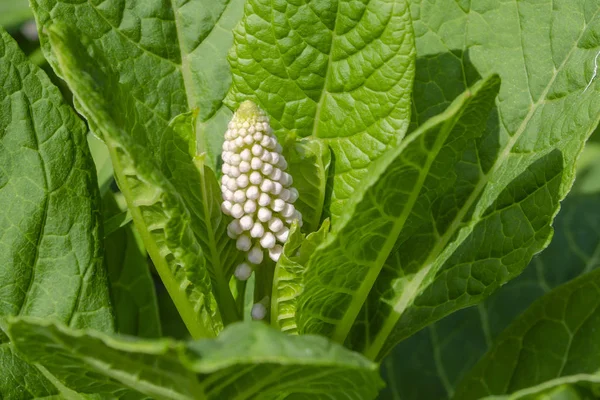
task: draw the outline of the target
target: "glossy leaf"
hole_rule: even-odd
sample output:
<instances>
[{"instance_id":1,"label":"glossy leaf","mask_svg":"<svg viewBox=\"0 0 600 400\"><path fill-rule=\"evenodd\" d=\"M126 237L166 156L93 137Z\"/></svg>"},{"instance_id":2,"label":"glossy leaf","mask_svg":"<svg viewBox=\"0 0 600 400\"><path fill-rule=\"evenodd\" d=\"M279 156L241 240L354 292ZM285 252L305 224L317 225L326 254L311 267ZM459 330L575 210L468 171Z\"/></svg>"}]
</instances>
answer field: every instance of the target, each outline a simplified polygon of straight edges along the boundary
<instances>
[{"instance_id":1,"label":"glossy leaf","mask_svg":"<svg viewBox=\"0 0 600 400\"><path fill-rule=\"evenodd\" d=\"M317 138L331 148L333 155L333 182L331 200L326 209L333 215L333 226L344 212L345 204L365 175L369 164L402 138L408 127L410 115L411 88L414 75L414 41L407 2L403 0L389 0L361 1L335 0L298 2L286 0L269 1L261 0L250 0L246 2L244 18L235 31L234 46L229 57L234 78L228 102L233 107L247 99L255 100L270 115L272 125L281 140L289 133L301 137Z\"/></svg>"},{"instance_id":2,"label":"glossy leaf","mask_svg":"<svg viewBox=\"0 0 600 400\"><path fill-rule=\"evenodd\" d=\"M78 388L78 377L72 372L80 371L87 381L97 380L94 392L101 394L111 393L115 386L122 385L154 398L177 399L210 399L245 398L278 399L282 398L315 399L345 398L358 400L374 398L380 386L377 365L321 337L285 335L261 323L240 323L229 326L217 339L191 342L177 342L165 339L152 341L105 335L90 331L76 331L44 321L26 320L12 320L9 331L19 350L31 361L39 362L81 392L86 388Z\"/></svg>"},{"instance_id":3,"label":"glossy leaf","mask_svg":"<svg viewBox=\"0 0 600 400\"><path fill-rule=\"evenodd\" d=\"M74 327L90 327L109 332L113 330L113 318L103 260L102 236L100 226L100 200L93 163L87 146L85 125L64 101L59 91L42 71L29 62L13 40L6 32L0 30L0 165L0 306L0 318L15 315L52 318ZM0 394L5 398L27 399L58 394L57 389L34 367L21 360L4 334L0 332Z\"/></svg>"}]
</instances>

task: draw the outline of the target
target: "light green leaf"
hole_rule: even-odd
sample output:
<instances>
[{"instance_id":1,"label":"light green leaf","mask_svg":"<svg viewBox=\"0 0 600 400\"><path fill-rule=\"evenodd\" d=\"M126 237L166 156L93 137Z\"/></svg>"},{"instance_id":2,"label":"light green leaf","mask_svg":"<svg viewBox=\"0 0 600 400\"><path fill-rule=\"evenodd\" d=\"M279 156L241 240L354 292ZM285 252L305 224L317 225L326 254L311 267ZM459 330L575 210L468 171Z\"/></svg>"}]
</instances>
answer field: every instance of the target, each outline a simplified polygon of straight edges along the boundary
<instances>
[{"instance_id":1,"label":"light green leaf","mask_svg":"<svg viewBox=\"0 0 600 400\"><path fill-rule=\"evenodd\" d=\"M273 282L273 294L271 304L271 323L283 332L297 334L296 313L298 297L303 290L303 275L305 271L305 266L308 260L317 247L324 241L329 232L330 224L328 219L323 222L319 230L306 236L301 233L296 222L291 226L289 239L284 246L283 252L275 268Z\"/></svg>"},{"instance_id":2,"label":"light green leaf","mask_svg":"<svg viewBox=\"0 0 600 400\"><path fill-rule=\"evenodd\" d=\"M503 283L519 274L533 255L545 247L551 235L549 224L561 200L571 187L575 161L585 141L597 125L600 116L599 81L592 78L600 35L600 4L580 0L545 1L538 2L477 2L465 7L465 18L448 18L454 14L447 12L449 2L438 12L426 7L434 20L430 23L439 30L436 43L434 35L423 31L427 24L416 30L418 36L427 35L434 43L447 45L446 51L464 51L470 44L470 59L481 76L497 71L503 80L496 107L486 124L485 134L476 143L477 152L465 160L464 169L457 176L466 182L441 195L431 195L426 203L417 204L414 215L389 254L378 254L385 267L346 342L352 349L360 349L371 357L381 358L398 342L428 324L456 310L479 302ZM425 9L419 11L412 9L428 22ZM430 55L442 51L431 44ZM320 332L324 325L317 322L316 330Z\"/></svg>"},{"instance_id":3,"label":"light green leaf","mask_svg":"<svg viewBox=\"0 0 600 400\"><path fill-rule=\"evenodd\" d=\"M75 2L64 0L32 0L32 7L38 23L42 45L45 54L53 68L62 76L57 59L51 52L47 29L53 22L61 22L70 28L72 33L78 37L84 36L91 39L89 45L111 65L117 82L135 99L138 107L144 108L158 118L168 121L180 114L196 109L200 110L197 121L198 147L200 152L207 151L207 164L215 170L230 110L222 106L222 100L230 87L231 78L225 55L233 42L232 29L241 17L243 10L243 0L179 0L165 1L159 0L104 2L99 1ZM162 131L154 130L148 133L148 140L156 146Z\"/></svg>"},{"instance_id":4,"label":"light green leaf","mask_svg":"<svg viewBox=\"0 0 600 400\"><path fill-rule=\"evenodd\" d=\"M350 209L338 227L314 253L308 262L304 285L306 290L300 296L297 320L300 332L310 332L323 334L342 342L346 339L379 274L390 275L383 269L386 257L402 243L409 243L414 251L419 251L432 240L421 234L423 227L439 229L440 235L448 222L446 213L473 189L468 179L479 176L467 160L475 154L474 142L483 132L488 113L492 107L500 84L496 76L479 83L454 102L444 114L435 118L374 164L363 184L366 189L353 199ZM454 192L457 187L463 190L436 209L436 215L426 216L432 203L447 192ZM416 279L430 272L429 267L409 273ZM413 263L422 262L422 256L414 256ZM360 343L349 344L360 349ZM357 323L365 330L364 321ZM362 345L369 345L371 341L365 340ZM439 215L438 225L432 225Z\"/></svg>"},{"instance_id":5,"label":"light green leaf","mask_svg":"<svg viewBox=\"0 0 600 400\"><path fill-rule=\"evenodd\" d=\"M491 349L476 366L472 371L457 387L455 398L463 400L476 399L489 395L515 394L522 391L519 395L511 398L523 398L526 392L532 393L530 387L550 382L554 386L566 383L588 382L596 384L600 383L597 333L600 323L600 270L594 270L552 291L534 303L499 336Z\"/></svg>"},{"instance_id":6,"label":"light green leaf","mask_svg":"<svg viewBox=\"0 0 600 400\"><path fill-rule=\"evenodd\" d=\"M0 25L6 28L18 26L20 24L33 17L32 13L30 9L28 0L7 0L0 2Z\"/></svg>"},{"instance_id":7,"label":"light green leaf","mask_svg":"<svg viewBox=\"0 0 600 400\"><path fill-rule=\"evenodd\" d=\"M407 2L403 0L380 0L366 1L332 0L301 2L285 0L249 0L246 4L244 17L234 32L234 46L229 56L234 78L231 92L227 99L229 106L234 107L246 99L252 99L268 112L273 128L281 140L289 133L302 137L318 138L331 148L333 155L333 189L329 210L333 217L333 226L344 212L346 202L365 176L368 166L388 148L396 145L406 132L410 116L411 91L414 74L414 41Z\"/></svg>"},{"instance_id":8,"label":"light green leaf","mask_svg":"<svg viewBox=\"0 0 600 400\"><path fill-rule=\"evenodd\" d=\"M113 76L107 74L105 69L110 70L98 53L93 59L76 36L57 24L48 30L62 75L74 93L82 113L86 116L93 130L102 135L111 155L118 183L127 201L129 209L146 248L188 328L194 337L214 336L221 327L221 318L211 289L212 285L201 245L196 233L211 234L214 230L204 228L202 217L188 209L190 202L202 199L206 192L201 182L200 173L192 164L194 144L189 130L182 130L177 126L171 127L152 114L144 114L145 108L135 107L140 104L123 92L124 88L116 83ZM142 129L138 121L143 121L154 129L160 129L162 140L153 147L151 138L155 131L151 129ZM179 175L181 169L190 174L185 181ZM201 208L192 210L197 213L204 212Z\"/></svg>"},{"instance_id":9,"label":"light green leaf","mask_svg":"<svg viewBox=\"0 0 600 400\"><path fill-rule=\"evenodd\" d=\"M348 398L360 400L374 398L380 386L378 366L359 355L317 336L293 336L285 335L261 323L240 323L229 326L217 339L191 342L176 342L165 339L152 341L105 335L92 331L77 331L45 321L13 319L9 331L19 350L31 361L39 362L57 376L65 377L70 386L77 387L77 378L71 374L76 370L84 372L88 379L97 378L96 392L102 394L112 385L124 385L154 398L171 399L280 399L284 398L315 399Z\"/></svg>"},{"instance_id":10,"label":"light green leaf","mask_svg":"<svg viewBox=\"0 0 600 400\"><path fill-rule=\"evenodd\" d=\"M309 233L316 231L319 227L323 216L323 209L327 193L327 187L328 175L331 162L331 154L329 148L322 141L305 139L288 144L285 150L285 157L288 163L288 172L293 176L294 182L294 187L299 191L299 197L295 205L302 215L303 221L302 231Z\"/></svg>"},{"instance_id":11,"label":"light green leaf","mask_svg":"<svg viewBox=\"0 0 600 400\"><path fill-rule=\"evenodd\" d=\"M573 189L561 205L561 210L553 223L555 234L549 247L533 259L522 275L508 283L483 303L475 307L459 311L431 325L399 344L383 362L384 370L383 374L389 386L381 395L382 399L398 397L408 400L426 398L447 399L453 396L456 385L491 346L495 339L509 323L535 300L555 287L600 266L600 189L591 194L582 189L590 182L588 172L600 163L600 158L595 158L595 164L587 161L595 152L590 141L578 161L577 178Z\"/></svg>"},{"instance_id":12,"label":"light green leaf","mask_svg":"<svg viewBox=\"0 0 600 400\"><path fill-rule=\"evenodd\" d=\"M147 254L141 238L133 225L130 224L120 229L116 230L105 239L105 260L107 267L111 296L116 318L116 332L126 334L149 338L161 336L161 332L156 295L154 289L154 282L150 274L147 259ZM113 194L108 192L103 198L103 212L106 217L113 215L118 216L122 213Z\"/></svg>"},{"instance_id":13,"label":"light green leaf","mask_svg":"<svg viewBox=\"0 0 600 400\"><path fill-rule=\"evenodd\" d=\"M105 331L113 331L113 320L103 259L100 224L100 201L94 167L86 142L86 126L64 101L59 91L42 71L30 63L10 36L0 29L0 133L0 279L2 286L0 293L0 316L18 315L53 318L74 327L90 327ZM0 330L0 394L5 398L27 399L57 394L57 389L32 366L28 365L13 352L13 346Z\"/></svg>"},{"instance_id":14,"label":"light green leaf","mask_svg":"<svg viewBox=\"0 0 600 400\"><path fill-rule=\"evenodd\" d=\"M97 137L93 134L89 134L87 138L90 151L96 167L101 196L103 196L110 191L110 188L114 181L114 172L108 149L104 143ZM106 225L105 227L105 237L106 235Z\"/></svg>"}]
</instances>

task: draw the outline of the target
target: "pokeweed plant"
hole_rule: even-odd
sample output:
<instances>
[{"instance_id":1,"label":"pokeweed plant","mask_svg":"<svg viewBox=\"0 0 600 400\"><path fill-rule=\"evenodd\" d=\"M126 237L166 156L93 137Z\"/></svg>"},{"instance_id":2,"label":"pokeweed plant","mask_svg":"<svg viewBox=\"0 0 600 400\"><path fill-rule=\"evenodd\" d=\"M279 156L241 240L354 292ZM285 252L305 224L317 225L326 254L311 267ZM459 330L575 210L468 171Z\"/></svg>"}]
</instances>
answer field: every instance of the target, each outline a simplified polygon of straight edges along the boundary
<instances>
[{"instance_id":1,"label":"pokeweed plant","mask_svg":"<svg viewBox=\"0 0 600 400\"><path fill-rule=\"evenodd\" d=\"M592 271L543 296L499 335L496 343L456 367L452 380L443 372L439 351L416 353L433 359L441 382L428 383L406 349L427 330L435 332L449 314L481 302L524 270L535 255L547 246L553 234L552 222L575 179L575 164L599 120L600 1L594 0L461 1L429 0L289 0L93 1L31 0L46 60L72 91L76 113L42 71L30 63L5 31L0 36L1 219L0 362L0 392L5 398L81 397L197 399L375 398L382 387L378 364L396 346L385 366L389 389L382 396L426 398L551 398L568 395L584 398L597 389L599 362L593 338L598 326L598 273ZM147 256L192 338L168 338L164 314L160 315Z\"/></svg>"}]
</instances>

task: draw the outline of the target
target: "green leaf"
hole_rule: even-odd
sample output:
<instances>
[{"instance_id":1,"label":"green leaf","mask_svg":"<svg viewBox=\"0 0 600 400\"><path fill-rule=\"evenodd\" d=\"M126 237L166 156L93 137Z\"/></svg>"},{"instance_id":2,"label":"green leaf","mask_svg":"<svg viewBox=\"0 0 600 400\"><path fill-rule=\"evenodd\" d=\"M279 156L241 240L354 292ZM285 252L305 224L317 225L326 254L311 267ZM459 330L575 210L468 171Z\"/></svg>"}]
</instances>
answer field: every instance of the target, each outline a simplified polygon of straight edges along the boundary
<instances>
[{"instance_id":1,"label":"green leaf","mask_svg":"<svg viewBox=\"0 0 600 400\"><path fill-rule=\"evenodd\" d=\"M491 349L464 380L458 385L455 398L463 400L478 399L487 395L513 394L512 398L522 398L524 394L533 392L531 387L545 383L546 387L568 383L587 382L599 384L598 368L600 361L598 355L597 334L600 324L600 270L595 270L555 289L534 303L499 336Z\"/></svg>"},{"instance_id":2,"label":"green leaf","mask_svg":"<svg viewBox=\"0 0 600 400\"><path fill-rule=\"evenodd\" d=\"M458 177L466 183L441 195L432 196L415 210L414 219L406 224L410 231L402 232L390 254L378 255L387 262L346 342L351 348L363 351L371 357L381 358L398 342L428 324L456 310L479 302L503 283L519 274L534 254L545 247L551 234L551 216L558 211L558 201L566 195L572 184L575 161L585 141L596 127L600 116L600 103L596 101L600 84L593 78L600 26L599 6L585 1L544 1L534 4L519 2L478 2L465 7L463 20L448 11L449 2L439 2L442 12L432 10L428 5L420 11L416 3L413 10L427 23L416 29L417 35L430 38L430 53L417 49L419 57L440 52L432 43L446 45L446 51L467 51L464 47L472 44L469 58L481 76L497 71L503 80L495 110L487 121L484 135L475 143L477 152L468 159ZM319 313L327 319L340 307L331 300L328 310ZM314 332L332 329L325 322L317 320ZM425 30L429 23L437 30L438 36ZM425 13L433 13L431 22ZM436 79L434 85L445 85ZM452 22L446 30L448 17Z\"/></svg>"},{"instance_id":3,"label":"green leaf","mask_svg":"<svg viewBox=\"0 0 600 400\"><path fill-rule=\"evenodd\" d=\"M314 399L347 398L360 400L374 398L380 386L378 366L359 355L317 336L293 336L285 335L261 323L240 323L229 326L217 339L191 342L176 342L165 339L152 341L105 335L92 331L78 331L44 321L12 319L9 330L19 350L31 361L39 362L56 375L62 377L73 387L77 387L78 379L97 380L96 393L105 394L111 385L123 385L154 398L179 399L219 399L242 398L279 399L283 398ZM72 371L80 371L80 379Z\"/></svg>"},{"instance_id":4,"label":"green leaf","mask_svg":"<svg viewBox=\"0 0 600 400\"><path fill-rule=\"evenodd\" d=\"M296 314L298 297L303 290L303 275L305 271L305 266L308 260L317 247L324 241L329 231L330 225L329 220L325 220L319 230L306 236L301 234L297 222L293 224L290 230L289 238L284 247L283 252L275 268L273 282L273 294L271 304L272 324L284 332L291 334L297 334Z\"/></svg>"},{"instance_id":5,"label":"green leaf","mask_svg":"<svg viewBox=\"0 0 600 400\"><path fill-rule=\"evenodd\" d=\"M308 262L304 285L305 289L299 300L298 324L300 332L323 334L341 342L345 340L371 289L380 273L390 275L383 269L387 256L404 242L415 251L421 251L431 240L422 234L423 227L438 229L440 237L448 222L448 211L472 190L468 177L477 177L468 161L474 154L474 141L482 134L488 114L493 104L500 83L496 76L478 84L458 99L444 114L435 118L374 164L363 184L364 191L354 198L349 212L339 226L314 253ZM463 190L434 210L435 214L427 217L432 201L448 192L453 193L457 187ZM423 270L411 272L417 282L433 269L427 265ZM422 255L414 255L413 263L422 262ZM347 343L360 349L361 343ZM405 288L406 293L413 293L414 289ZM430 226L439 217L438 225ZM363 345L371 345L370 341L364 340ZM358 323L364 329L363 322Z\"/></svg>"},{"instance_id":6,"label":"green leaf","mask_svg":"<svg viewBox=\"0 0 600 400\"><path fill-rule=\"evenodd\" d=\"M294 187L298 190L299 194L298 201L294 204L301 213L303 221L302 231L309 233L314 232L319 228L323 215L323 209L327 192L327 185L329 169L331 164L331 153L329 149L322 141L305 139L299 141L295 141L286 147L284 155L288 163L288 172L293 176L294 182Z\"/></svg>"},{"instance_id":7,"label":"green leaf","mask_svg":"<svg viewBox=\"0 0 600 400\"><path fill-rule=\"evenodd\" d=\"M17 26L29 19L33 17L32 13L29 7L29 2L26 0L12 0L8 1L4 1L0 2L0 26L7 28Z\"/></svg>"},{"instance_id":8,"label":"green leaf","mask_svg":"<svg viewBox=\"0 0 600 400\"><path fill-rule=\"evenodd\" d=\"M118 183L127 201L129 209L146 248L188 328L194 337L214 336L221 327L221 317L211 290L212 286L201 245L196 234L209 235L213 233L213 229L206 229L202 219L203 208L189 209L189 202L201 200L206 193L200 174L192 162L194 143L189 130L181 130L177 124L172 128L145 108L139 108L139 103L122 91L124 87L116 84L113 76L106 73L109 68L99 54L92 58L76 36L58 25L53 25L48 32L51 36L53 49L60 65L60 70L73 92L81 111L85 115L94 131L101 134L111 154ZM143 129L138 121L142 121L161 132L161 141L154 146L151 139L155 131ZM183 179L178 175L182 169L190 175Z\"/></svg>"},{"instance_id":9,"label":"green leaf","mask_svg":"<svg viewBox=\"0 0 600 400\"><path fill-rule=\"evenodd\" d=\"M215 169L230 111L221 103L230 86L231 76L225 56L233 41L232 29L242 16L243 0L201 0L145 1L127 0L115 2L75 2L64 0L32 0L32 6L39 27L41 43L45 54L53 68L62 76L57 58L51 51L47 29L52 23L60 22L68 26L76 37L87 37L91 39L89 45L113 67L117 82L136 99L139 107L143 107L165 121L169 121L178 115L194 109L200 110L197 121L198 147L200 152L207 151L207 165ZM148 134L151 144L160 141L161 130L155 130Z\"/></svg>"},{"instance_id":10,"label":"green leaf","mask_svg":"<svg viewBox=\"0 0 600 400\"><path fill-rule=\"evenodd\" d=\"M371 162L379 157L387 148L395 146L407 131L410 114L411 91L414 74L414 42L408 6L406 0L377 0L369 1L327 0L316 2L249 0L246 4L244 17L234 32L234 46L229 57L234 78L231 92L227 99L229 107L235 107L244 100L252 99L270 114L272 126L281 140L289 133L301 137L317 138L331 148L333 155L333 189L329 211L333 217L333 226L344 212L346 202L359 185Z\"/></svg>"},{"instance_id":11,"label":"green leaf","mask_svg":"<svg viewBox=\"0 0 600 400\"><path fill-rule=\"evenodd\" d=\"M161 336L161 332L156 295L154 289L154 282L151 276L147 261L147 254L141 238L134 226L130 224L114 232L105 239L105 258L111 291L111 296L116 318L116 332L126 334L149 338ZM103 198L103 212L105 216L120 216L122 213L113 194L108 192Z\"/></svg>"},{"instance_id":12,"label":"green leaf","mask_svg":"<svg viewBox=\"0 0 600 400\"><path fill-rule=\"evenodd\" d=\"M600 266L600 190L590 194L580 189L587 184L587 173L592 166L586 160L594 154L589 142L578 162L577 178L573 190L561 204L561 210L554 222L555 234L549 247L533 259L522 275L508 283L483 303L475 307L459 311L428 327L398 345L383 362L384 374L389 387L381 395L381 399L397 397L408 400L426 398L447 399L453 396L456 385L491 346L495 339L509 323L535 300L555 287ZM598 157L594 164L600 164Z\"/></svg>"},{"instance_id":13,"label":"green leaf","mask_svg":"<svg viewBox=\"0 0 600 400\"><path fill-rule=\"evenodd\" d=\"M100 200L93 163L87 147L85 125L64 101L59 91L42 71L29 62L10 36L0 28L0 133L0 270L2 288L0 295L0 316L18 315L53 318L74 327L90 327L105 331L113 331L113 320L103 259L100 224ZM54 386L32 366L28 365L14 353L13 346L0 330L0 393L7 398L28 398L49 396L58 393Z\"/></svg>"},{"instance_id":14,"label":"green leaf","mask_svg":"<svg viewBox=\"0 0 600 400\"><path fill-rule=\"evenodd\" d=\"M114 181L114 172L108 149L104 143L99 138L92 134L88 134L88 144L96 167L101 196L105 196L110 190L110 188ZM106 224L105 225L105 236L107 235Z\"/></svg>"}]
</instances>

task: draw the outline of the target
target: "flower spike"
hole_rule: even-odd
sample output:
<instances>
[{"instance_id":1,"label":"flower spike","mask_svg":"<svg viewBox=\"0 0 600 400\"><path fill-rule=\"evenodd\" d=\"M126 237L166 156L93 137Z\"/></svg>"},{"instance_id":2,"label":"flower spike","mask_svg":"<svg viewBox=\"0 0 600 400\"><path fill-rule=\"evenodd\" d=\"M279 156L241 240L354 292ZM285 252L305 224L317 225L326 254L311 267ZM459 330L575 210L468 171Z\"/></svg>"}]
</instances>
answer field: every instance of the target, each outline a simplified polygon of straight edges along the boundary
<instances>
[{"instance_id":1,"label":"flower spike","mask_svg":"<svg viewBox=\"0 0 600 400\"><path fill-rule=\"evenodd\" d=\"M282 245L287 241L290 224L295 219L302 223L302 216L293 204L299 196L297 190L292 187L293 177L286 172L287 162L282 154L282 148L272 130L266 113L251 101L246 101L241 104L228 126L223 147L222 158L223 162L221 187L223 200L221 210L235 219L228 225L228 233L231 238L237 240L236 245L238 249L248 253L246 261L238 266L235 276L241 280L248 279L251 273L250 266L262 263L265 251L272 260L277 261L281 254Z\"/></svg>"}]
</instances>

